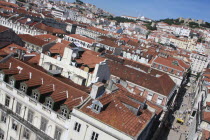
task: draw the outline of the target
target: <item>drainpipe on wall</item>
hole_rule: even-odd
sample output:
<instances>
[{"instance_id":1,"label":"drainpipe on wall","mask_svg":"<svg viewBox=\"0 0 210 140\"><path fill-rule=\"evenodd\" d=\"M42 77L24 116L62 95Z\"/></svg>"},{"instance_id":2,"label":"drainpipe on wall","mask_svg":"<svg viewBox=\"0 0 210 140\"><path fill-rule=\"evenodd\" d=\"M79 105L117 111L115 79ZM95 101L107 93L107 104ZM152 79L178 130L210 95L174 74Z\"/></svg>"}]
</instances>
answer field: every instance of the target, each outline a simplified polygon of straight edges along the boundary
<instances>
[{"instance_id":1,"label":"drainpipe on wall","mask_svg":"<svg viewBox=\"0 0 210 140\"><path fill-rule=\"evenodd\" d=\"M20 139L21 135L22 127L24 125L21 125L19 135L19 140L22 140ZM24 110L23 119L25 118L26 106L24 106Z\"/></svg>"},{"instance_id":2,"label":"drainpipe on wall","mask_svg":"<svg viewBox=\"0 0 210 140\"><path fill-rule=\"evenodd\" d=\"M85 134L83 140L85 140L88 127L90 126L86 125L86 129Z\"/></svg>"}]
</instances>

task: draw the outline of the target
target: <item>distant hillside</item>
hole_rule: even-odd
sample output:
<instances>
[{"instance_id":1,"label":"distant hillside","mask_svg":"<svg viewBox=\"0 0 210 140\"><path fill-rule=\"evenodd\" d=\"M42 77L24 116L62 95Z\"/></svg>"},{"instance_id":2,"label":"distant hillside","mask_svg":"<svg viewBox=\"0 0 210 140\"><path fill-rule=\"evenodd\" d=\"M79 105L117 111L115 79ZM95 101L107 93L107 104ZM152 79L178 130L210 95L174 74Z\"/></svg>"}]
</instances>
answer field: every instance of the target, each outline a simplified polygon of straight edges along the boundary
<instances>
[{"instance_id":1,"label":"distant hillside","mask_svg":"<svg viewBox=\"0 0 210 140\"><path fill-rule=\"evenodd\" d=\"M210 23L206 22L204 23L206 24L201 24L199 25L198 23L194 22L184 23L184 20L181 20L181 21L178 19L172 19L166 18L168 19L162 19L158 21L155 22L162 22L166 23L170 25L182 25L189 26L191 28L210 28Z\"/></svg>"}]
</instances>

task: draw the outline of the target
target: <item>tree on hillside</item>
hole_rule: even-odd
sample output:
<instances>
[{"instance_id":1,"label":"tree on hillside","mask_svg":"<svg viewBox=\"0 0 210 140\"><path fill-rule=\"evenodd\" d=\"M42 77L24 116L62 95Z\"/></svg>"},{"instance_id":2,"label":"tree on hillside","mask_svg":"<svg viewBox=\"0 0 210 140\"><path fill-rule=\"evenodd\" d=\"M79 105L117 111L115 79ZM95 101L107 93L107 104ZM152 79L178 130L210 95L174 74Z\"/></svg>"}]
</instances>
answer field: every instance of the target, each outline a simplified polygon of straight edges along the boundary
<instances>
[{"instance_id":1,"label":"tree on hillside","mask_svg":"<svg viewBox=\"0 0 210 140\"><path fill-rule=\"evenodd\" d=\"M84 3L84 2L80 0L76 0L76 3L80 5L83 5Z\"/></svg>"}]
</instances>

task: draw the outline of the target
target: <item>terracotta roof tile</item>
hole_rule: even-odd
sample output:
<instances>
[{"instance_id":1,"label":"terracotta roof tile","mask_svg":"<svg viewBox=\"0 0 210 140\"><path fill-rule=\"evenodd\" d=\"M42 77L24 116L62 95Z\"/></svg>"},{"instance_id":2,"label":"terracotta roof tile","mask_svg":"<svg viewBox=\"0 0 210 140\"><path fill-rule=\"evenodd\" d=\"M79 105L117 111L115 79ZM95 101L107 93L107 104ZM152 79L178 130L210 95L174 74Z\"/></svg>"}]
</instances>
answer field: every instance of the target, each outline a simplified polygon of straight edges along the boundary
<instances>
[{"instance_id":1,"label":"terracotta roof tile","mask_svg":"<svg viewBox=\"0 0 210 140\"><path fill-rule=\"evenodd\" d=\"M125 104L127 104L136 108L140 107L140 104L139 104L135 102L120 91L118 92L104 95L98 99L101 103L109 103L107 104L105 109L101 109L103 110L98 114L94 112L89 108L86 107L91 105L92 101L88 102L82 109L81 107L81 111L107 124L112 127L129 135L135 137L142 130L143 130L152 117L152 112L148 111L147 109L145 110L138 110L142 113L139 115L134 114L129 108L127 108Z\"/></svg>"},{"instance_id":2,"label":"terracotta roof tile","mask_svg":"<svg viewBox=\"0 0 210 140\"><path fill-rule=\"evenodd\" d=\"M14 70L17 72L12 72L12 70L18 67L20 67L22 68L21 73L31 73L31 79L25 82L29 87L38 86L37 89L41 92L39 93L43 94L51 92L53 93L47 96L49 96L53 95L52 98L56 101L62 100L62 99L66 98L66 102L70 102L74 100L74 99L81 98L81 97L84 99L88 97L88 94L85 92L83 91L86 91L86 88L84 88L78 85L72 84L73 83L66 81L68 80L61 80L64 78L59 78L51 76L46 73L41 68L34 65L30 65L25 62L23 62L19 60L13 58L9 58L6 63L7 64L11 64L11 70L2 70L5 71L9 74L18 74L19 71L18 70ZM68 93L67 97L63 94L60 93L64 91L68 91L64 94ZM54 83L54 89L53 86L49 87L47 86L49 85L53 85Z\"/></svg>"},{"instance_id":3,"label":"terracotta roof tile","mask_svg":"<svg viewBox=\"0 0 210 140\"><path fill-rule=\"evenodd\" d=\"M29 78L29 74L28 74L22 73L24 74L19 74L12 76L14 77L16 81L24 80L28 80Z\"/></svg>"},{"instance_id":4,"label":"terracotta roof tile","mask_svg":"<svg viewBox=\"0 0 210 140\"><path fill-rule=\"evenodd\" d=\"M70 34L72 35L68 35L68 36L82 41L92 44L96 41L94 40L84 36L82 36L78 34Z\"/></svg>"},{"instance_id":5,"label":"terracotta roof tile","mask_svg":"<svg viewBox=\"0 0 210 140\"><path fill-rule=\"evenodd\" d=\"M0 33L5 31L8 30L10 29L4 26L0 25Z\"/></svg>"},{"instance_id":6,"label":"terracotta roof tile","mask_svg":"<svg viewBox=\"0 0 210 140\"><path fill-rule=\"evenodd\" d=\"M24 41L28 42L32 44L34 44L38 46L42 46L49 43L49 42L43 40L35 37L28 34L19 34L18 36Z\"/></svg>"},{"instance_id":7,"label":"terracotta roof tile","mask_svg":"<svg viewBox=\"0 0 210 140\"><path fill-rule=\"evenodd\" d=\"M167 74L165 74L159 77L156 77L146 73L124 66L121 64L109 61L110 62L108 62L111 74L115 76L120 77L122 80L129 81L145 88L156 92L161 94L165 96L168 96L176 84L173 81Z\"/></svg>"},{"instance_id":8,"label":"terracotta roof tile","mask_svg":"<svg viewBox=\"0 0 210 140\"><path fill-rule=\"evenodd\" d=\"M210 112L203 112L202 116L203 114L202 119L203 120L210 123Z\"/></svg>"},{"instance_id":9,"label":"terracotta roof tile","mask_svg":"<svg viewBox=\"0 0 210 140\"><path fill-rule=\"evenodd\" d=\"M3 74L10 75L14 75L19 73L18 69L14 68L13 69L9 69L1 70L5 73Z\"/></svg>"}]
</instances>

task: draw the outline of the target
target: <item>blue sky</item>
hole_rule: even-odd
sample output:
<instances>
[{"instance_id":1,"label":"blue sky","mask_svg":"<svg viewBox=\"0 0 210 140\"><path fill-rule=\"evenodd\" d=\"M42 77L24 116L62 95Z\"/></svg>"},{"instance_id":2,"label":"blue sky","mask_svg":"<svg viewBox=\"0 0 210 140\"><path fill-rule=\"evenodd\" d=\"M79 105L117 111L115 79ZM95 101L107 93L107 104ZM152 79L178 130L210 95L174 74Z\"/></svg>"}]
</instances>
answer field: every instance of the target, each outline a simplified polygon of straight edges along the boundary
<instances>
[{"instance_id":1,"label":"blue sky","mask_svg":"<svg viewBox=\"0 0 210 140\"><path fill-rule=\"evenodd\" d=\"M210 4L210 0L82 0L82 1L96 5L96 6L112 13L116 15L124 15L135 16L139 16L143 15L149 18L155 19L172 18L176 18L181 17L188 18L202 19L206 21L210 22L210 7L209 9ZM72 2L75 0L67 0L66 1Z\"/></svg>"}]
</instances>

